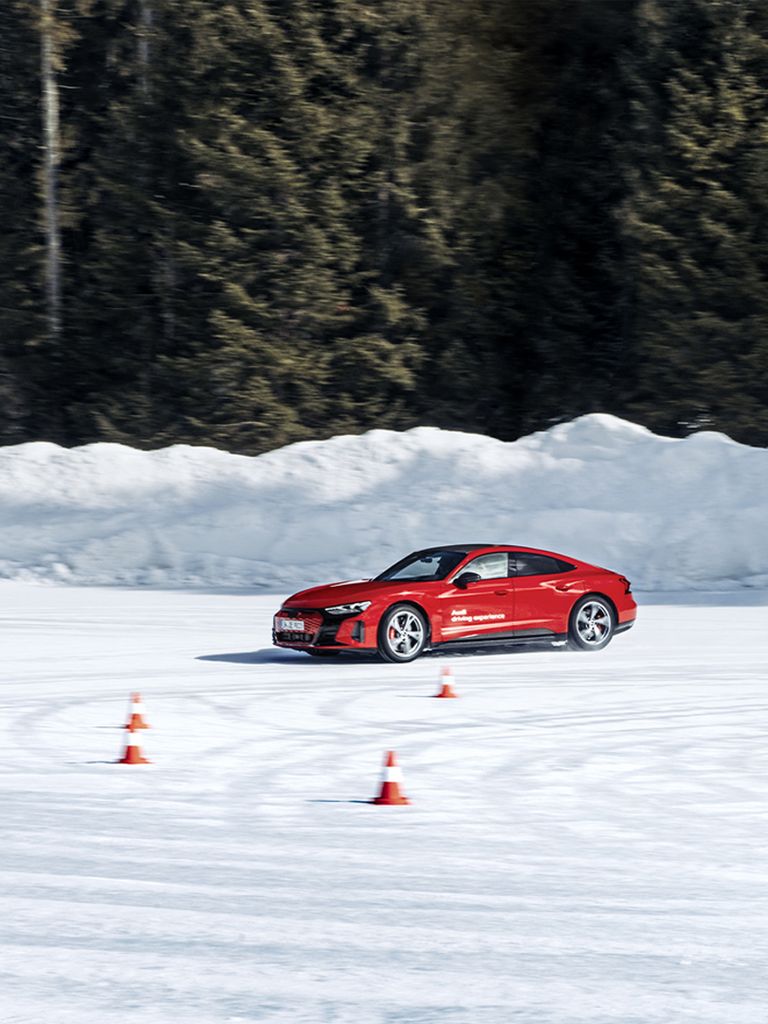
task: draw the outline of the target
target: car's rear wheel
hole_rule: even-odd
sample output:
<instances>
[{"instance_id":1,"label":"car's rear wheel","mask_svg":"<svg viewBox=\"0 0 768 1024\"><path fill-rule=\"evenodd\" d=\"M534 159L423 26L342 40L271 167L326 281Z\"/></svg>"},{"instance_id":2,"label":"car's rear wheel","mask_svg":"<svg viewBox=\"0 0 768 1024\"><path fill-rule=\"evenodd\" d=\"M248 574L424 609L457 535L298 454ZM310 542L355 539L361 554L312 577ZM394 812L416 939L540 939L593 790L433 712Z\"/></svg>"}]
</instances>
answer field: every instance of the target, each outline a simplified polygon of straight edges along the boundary
<instances>
[{"instance_id":1,"label":"car's rear wheel","mask_svg":"<svg viewBox=\"0 0 768 1024\"><path fill-rule=\"evenodd\" d=\"M574 607L569 620L568 647L573 650L583 650L594 651L603 649L610 641L615 631L616 617L612 606L609 601L598 595L588 595L580 600Z\"/></svg>"},{"instance_id":2,"label":"car's rear wheel","mask_svg":"<svg viewBox=\"0 0 768 1024\"><path fill-rule=\"evenodd\" d=\"M378 652L386 661L403 663L412 661L420 655L426 647L428 638L427 622L422 614L412 605L400 604L389 609L382 617L378 632Z\"/></svg>"}]
</instances>

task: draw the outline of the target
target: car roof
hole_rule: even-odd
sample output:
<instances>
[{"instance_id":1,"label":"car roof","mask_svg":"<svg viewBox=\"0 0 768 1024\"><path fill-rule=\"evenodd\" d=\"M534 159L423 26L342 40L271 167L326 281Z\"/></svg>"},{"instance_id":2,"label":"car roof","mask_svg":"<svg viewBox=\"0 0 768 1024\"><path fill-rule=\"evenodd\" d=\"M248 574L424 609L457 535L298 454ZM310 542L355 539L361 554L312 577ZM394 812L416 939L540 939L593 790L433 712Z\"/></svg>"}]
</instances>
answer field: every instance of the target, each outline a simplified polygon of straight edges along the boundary
<instances>
[{"instance_id":1,"label":"car roof","mask_svg":"<svg viewBox=\"0 0 768 1024\"><path fill-rule=\"evenodd\" d=\"M571 556L564 555L547 549L535 548L523 545L505 544L489 544L456 544L442 545L419 550L411 553L408 557L414 557L428 555L437 552L453 551L468 553L481 550L490 551L497 550L504 551L515 551L549 556L578 565L587 566L587 564Z\"/></svg>"},{"instance_id":2,"label":"car roof","mask_svg":"<svg viewBox=\"0 0 768 1024\"><path fill-rule=\"evenodd\" d=\"M458 544L440 545L412 552L410 556L418 556L425 555L436 552L452 551L463 552L469 552L475 550L508 547L508 545L488 544Z\"/></svg>"}]
</instances>

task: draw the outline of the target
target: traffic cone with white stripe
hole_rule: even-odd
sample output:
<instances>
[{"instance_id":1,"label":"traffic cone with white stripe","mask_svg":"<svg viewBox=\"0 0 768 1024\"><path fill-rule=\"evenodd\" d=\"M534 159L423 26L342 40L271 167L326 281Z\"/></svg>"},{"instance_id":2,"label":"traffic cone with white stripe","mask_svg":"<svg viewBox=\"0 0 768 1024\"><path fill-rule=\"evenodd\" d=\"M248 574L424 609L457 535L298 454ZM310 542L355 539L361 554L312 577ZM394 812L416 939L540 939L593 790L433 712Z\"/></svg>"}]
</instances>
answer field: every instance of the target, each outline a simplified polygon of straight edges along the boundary
<instances>
[{"instance_id":1,"label":"traffic cone with white stripe","mask_svg":"<svg viewBox=\"0 0 768 1024\"><path fill-rule=\"evenodd\" d=\"M144 757L140 746L138 734L129 725L126 737L126 744L123 756L117 763L130 765L147 764L152 763Z\"/></svg>"},{"instance_id":2,"label":"traffic cone with white stripe","mask_svg":"<svg viewBox=\"0 0 768 1024\"><path fill-rule=\"evenodd\" d=\"M441 671L442 686L439 692L433 696L437 698L448 699L459 697L453 689L453 677L452 670L448 667L444 667Z\"/></svg>"},{"instance_id":3,"label":"traffic cone with white stripe","mask_svg":"<svg viewBox=\"0 0 768 1024\"><path fill-rule=\"evenodd\" d=\"M140 693L134 692L131 696L131 700L128 723L124 727L129 730L137 730L151 728L145 720L143 716L145 709Z\"/></svg>"},{"instance_id":4,"label":"traffic cone with white stripe","mask_svg":"<svg viewBox=\"0 0 768 1024\"><path fill-rule=\"evenodd\" d=\"M400 787L402 780L402 773L397 761L395 751L389 751L385 757L380 795L369 802L378 805L406 805L411 802L402 794Z\"/></svg>"}]
</instances>

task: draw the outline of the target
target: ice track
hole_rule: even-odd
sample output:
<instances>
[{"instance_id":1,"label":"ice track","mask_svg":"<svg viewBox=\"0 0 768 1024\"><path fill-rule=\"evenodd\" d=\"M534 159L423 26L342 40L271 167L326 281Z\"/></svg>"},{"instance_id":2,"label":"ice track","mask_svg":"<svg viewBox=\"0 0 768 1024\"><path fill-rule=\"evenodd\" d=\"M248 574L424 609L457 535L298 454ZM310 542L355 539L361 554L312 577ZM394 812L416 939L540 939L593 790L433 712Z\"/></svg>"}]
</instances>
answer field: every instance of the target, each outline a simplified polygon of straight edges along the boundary
<instances>
[{"instance_id":1,"label":"ice track","mask_svg":"<svg viewBox=\"0 0 768 1024\"><path fill-rule=\"evenodd\" d=\"M432 701L443 659L432 657L404 667L365 661L315 661L269 648L270 616L279 599L234 595L2 585L0 589L0 723L0 1023L5 1024L243 1024L765 1024L768 1010L768 596L698 599L697 605L642 603L640 625L600 655L530 652L450 658L461 700ZM142 690L150 723L144 745L150 768L116 767L129 692ZM371 808L383 751L398 750L411 808Z\"/></svg>"}]
</instances>

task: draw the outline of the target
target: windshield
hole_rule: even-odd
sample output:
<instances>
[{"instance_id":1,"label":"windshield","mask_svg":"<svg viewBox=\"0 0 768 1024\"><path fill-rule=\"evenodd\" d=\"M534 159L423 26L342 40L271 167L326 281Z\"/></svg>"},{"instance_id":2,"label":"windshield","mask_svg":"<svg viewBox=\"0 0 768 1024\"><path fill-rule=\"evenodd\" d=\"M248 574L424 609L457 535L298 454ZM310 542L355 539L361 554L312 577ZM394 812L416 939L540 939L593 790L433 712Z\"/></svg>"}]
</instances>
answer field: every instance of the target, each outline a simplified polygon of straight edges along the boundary
<instances>
[{"instance_id":1,"label":"windshield","mask_svg":"<svg viewBox=\"0 0 768 1024\"><path fill-rule=\"evenodd\" d=\"M382 581L404 581L415 582L436 581L444 579L455 569L466 556L468 552L464 550L435 550L410 555L389 568L375 579Z\"/></svg>"}]
</instances>

